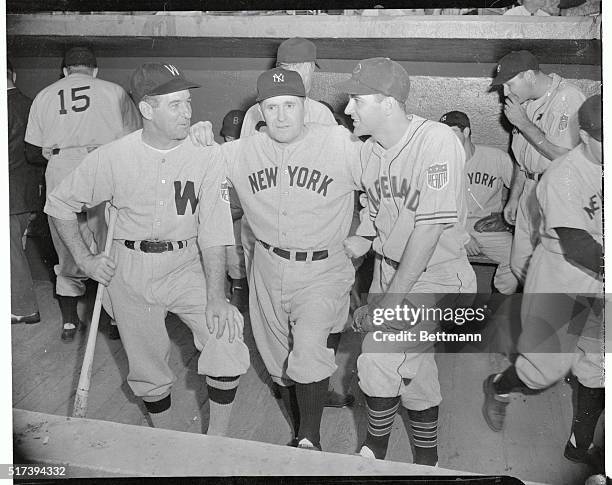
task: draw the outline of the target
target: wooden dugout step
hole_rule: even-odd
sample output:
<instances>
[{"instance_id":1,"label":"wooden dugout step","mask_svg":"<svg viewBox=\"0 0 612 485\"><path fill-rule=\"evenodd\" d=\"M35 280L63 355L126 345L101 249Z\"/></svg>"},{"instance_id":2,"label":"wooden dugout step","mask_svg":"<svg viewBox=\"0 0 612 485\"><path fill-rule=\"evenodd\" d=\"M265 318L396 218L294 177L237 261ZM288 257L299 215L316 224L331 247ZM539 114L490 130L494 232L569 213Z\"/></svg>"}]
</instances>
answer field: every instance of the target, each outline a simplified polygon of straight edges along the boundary
<instances>
[{"instance_id":1,"label":"wooden dugout step","mask_svg":"<svg viewBox=\"0 0 612 485\"><path fill-rule=\"evenodd\" d=\"M355 456L323 452L316 452L259 442L158 429L90 419L71 418L17 409L13 409L13 451L27 463L66 467L66 478L87 477L203 476L339 475L346 476L415 475L476 475L467 472L380 460L370 460Z\"/></svg>"}]
</instances>

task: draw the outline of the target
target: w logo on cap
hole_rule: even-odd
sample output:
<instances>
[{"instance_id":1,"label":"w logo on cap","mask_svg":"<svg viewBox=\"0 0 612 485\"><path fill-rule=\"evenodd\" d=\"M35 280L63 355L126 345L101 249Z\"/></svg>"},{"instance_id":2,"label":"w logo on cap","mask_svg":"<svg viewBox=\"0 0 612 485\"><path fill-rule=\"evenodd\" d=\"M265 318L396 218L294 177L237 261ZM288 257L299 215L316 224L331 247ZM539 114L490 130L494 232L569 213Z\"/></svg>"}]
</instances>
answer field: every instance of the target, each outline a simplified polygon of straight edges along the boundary
<instances>
[{"instance_id":1,"label":"w logo on cap","mask_svg":"<svg viewBox=\"0 0 612 485\"><path fill-rule=\"evenodd\" d=\"M164 64L164 67L174 76L180 76L180 73L178 69L174 66L170 64Z\"/></svg>"},{"instance_id":2,"label":"w logo on cap","mask_svg":"<svg viewBox=\"0 0 612 485\"><path fill-rule=\"evenodd\" d=\"M278 74L273 74L273 82L277 83L281 83L285 81L284 78L284 74L280 73L276 73Z\"/></svg>"}]
</instances>

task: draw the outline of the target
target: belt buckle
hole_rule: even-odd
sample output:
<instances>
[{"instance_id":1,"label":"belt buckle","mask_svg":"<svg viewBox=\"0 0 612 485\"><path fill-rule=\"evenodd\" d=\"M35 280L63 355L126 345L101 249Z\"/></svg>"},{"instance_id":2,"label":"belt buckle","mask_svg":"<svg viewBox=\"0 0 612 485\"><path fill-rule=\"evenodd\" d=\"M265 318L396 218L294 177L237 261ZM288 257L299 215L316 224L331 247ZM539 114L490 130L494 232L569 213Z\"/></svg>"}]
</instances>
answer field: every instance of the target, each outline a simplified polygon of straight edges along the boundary
<instances>
[{"instance_id":1,"label":"belt buckle","mask_svg":"<svg viewBox=\"0 0 612 485\"><path fill-rule=\"evenodd\" d=\"M166 251L168 246L167 242L149 241L140 241L140 250L145 253L161 253Z\"/></svg>"}]
</instances>

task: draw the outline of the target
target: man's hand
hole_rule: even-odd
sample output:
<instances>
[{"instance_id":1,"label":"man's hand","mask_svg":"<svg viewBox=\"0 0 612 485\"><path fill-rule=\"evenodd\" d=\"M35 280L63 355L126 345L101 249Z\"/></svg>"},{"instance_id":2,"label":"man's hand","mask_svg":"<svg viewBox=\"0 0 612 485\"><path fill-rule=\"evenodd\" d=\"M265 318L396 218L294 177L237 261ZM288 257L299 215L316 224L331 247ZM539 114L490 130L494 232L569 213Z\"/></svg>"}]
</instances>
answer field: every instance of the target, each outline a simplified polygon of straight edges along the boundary
<instances>
[{"instance_id":1,"label":"man's hand","mask_svg":"<svg viewBox=\"0 0 612 485\"><path fill-rule=\"evenodd\" d=\"M50 159L52 155L52 148L46 147L42 147L41 151L42 155L46 160L50 160Z\"/></svg>"},{"instance_id":2,"label":"man's hand","mask_svg":"<svg viewBox=\"0 0 612 485\"><path fill-rule=\"evenodd\" d=\"M476 256L480 254L481 253L481 249L478 243L474 238L473 236L470 236L470 241L464 245L468 256Z\"/></svg>"},{"instance_id":3,"label":"man's hand","mask_svg":"<svg viewBox=\"0 0 612 485\"><path fill-rule=\"evenodd\" d=\"M189 134L191 142L196 146L202 146L202 147L215 145L214 135L211 122L207 121L200 121L191 126Z\"/></svg>"},{"instance_id":4,"label":"man's hand","mask_svg":"<svg viewBox=\"0 0 612 485\"><path fill-rule=\"evenodd\" d=\"M349 258L355 259L360 257L367 253L373 243L369 240L360 236L350 236L344 240L343 244L345 252Z\"/></svg>"},{"instance_id":5,"label":"man's hand","mask_svg":"<svg viewBox=\"0 0 612 485\"><path fill-rule=\"evenodd\" d=\"M503 214L504 218L508 224L512 225L516 225L516 218L518 207L518 200L513 199L509 199L505 206L503 210Z\"/></svg>"},{"instance_id":6,"label":"man's hand","mask_svg":"<svg viewBox=\"0 0 612 485\"><path fill-rule=\"evenodd\" d=\"M227 326L229 335L229 342L232 343L237 335L241 340L243 337L243 332L244 320L238 309L229 303L224 299L214 299L208 301L205 312L206 324L208 329L211 334L217 329L216 338L220 340Z\"/></svg>"},{"instance_id":7,"label":"man's hand","mask_svg":"<svg viewBox=\"0 0 612 485\"><path fill-rule=\"evenodd\" d=\"M353 322L351 327L355 332L364 333L374 331L376 327L373 323L373 316L370 309L370 305L365 305L356 309L353 314Z\"/></svg>"},{"instance_id":8,"label":"man's hand","mask_svg":"<svg viewBox=\"0 0 612 485\"><path fill-rule=\"evenodd\" d=\"M527 116L525 111L518 101L518 97L511 93L505 98L504 113L509 122L517 128L522 131L525 127L527 125L531 123Z\"/></svg>"},{"instance_id":9,"label":"man's hand","mask_svg":"<svg viewBox=\"0 0 612 485\"><path fill-rule=\"evenodd\" d=\"M78 265L87 276L107 287L115 273L116 266L114 261L110 258L103 254L94 255L90 254L88 257L78 262Z\"/></svg>"}]
</instances>

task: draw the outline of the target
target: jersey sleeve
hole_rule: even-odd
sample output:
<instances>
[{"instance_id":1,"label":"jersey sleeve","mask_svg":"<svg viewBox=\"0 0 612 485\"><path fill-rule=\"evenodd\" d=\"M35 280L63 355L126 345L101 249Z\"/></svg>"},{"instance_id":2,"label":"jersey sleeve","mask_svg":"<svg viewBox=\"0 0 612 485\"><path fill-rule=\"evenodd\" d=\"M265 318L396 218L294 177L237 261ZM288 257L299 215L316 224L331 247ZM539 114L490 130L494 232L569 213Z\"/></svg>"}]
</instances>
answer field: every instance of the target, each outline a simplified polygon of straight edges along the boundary
<instances>
[{"instance_id":1,"label":"jersey sleeve","mask_svg":"<svg viewBox=\"0 0 612 485\"><path fill-rule=\"evenodd\" d=\"M336 119L334 117L332 112L325 106L321 103L317 102L318 106L321 108L318 113L316 119L311 120L324 125L337 125Z\"/></svg>"},{"instance_id":2,"label":"jersey sleeve","mask_svg":"<svg viewBox=\"0 0 612 485\"><path fill-rule=\"evenodd\" d=\"M562 147L570 149L578 145L580 141L577 114L578 110L586 98L582 92L577 89L566 88L559 95L550 109L545 128L547 138L550 142Z\"/></svg>"},{"instance_id":3,"label":"jersey sleeve","mask_svg":"<svg viewBox=\"0 0 612 485\"><path fill-rule=\"evenodd\" d=\"M38 95L34 100L30 108L25 135L25 141L31 144L39 147L43 147L43 132L39 117L40 99Z\"/></svg>"},{"instance_id":4,"label":"jersey sleeve","mask_svg":"<svg viewBox=\"0 0 612 485\"><path fill-rule=\"evenodd\" d=\"M363 173L361 159L361 154L364 144L360 139L352 134L349 130L342 126L336 125L339 135L343 139L345 150L344 148L345 163L350 175L350 179L354 185L355 190L363 191L362 176Z\"/></svg>"},{"instance_id":5,"label":"jersey sleeve","mask_svg":"<svg viewBox=\"0 0 612 485\"><path fill-rule=\"evenodd\" d=\"M253 135L256 131L255 127L257 123L263 119L260 113L259 106L257 103L248 109L245 115L241 129L241 133L240 134L241 138Z\"/></svg>"},{"instance_id":6,"label":"jersey sleeve","mask_svg":"<svg viewBox=\"0 0 612 485\"><path fill-rule=\"evenodd\" d=\"M121 100L120 98L121 113L123 125L123 135L126 135L141 128L142 126L142 120L138 109L132 101L128 94L122 89Z\"/></svg>"},{"instance_id":7,"label":"jersey sleeve","mask_svg":"<svg viewBox=\"0 0 612 485\"><path fill-rule=\"evenodd\" d=\"M513 162L509 154L506 152L499 150L498 155L497 161L498 165L498 172L500 175L504 185L509 188L511 187L513 174Z\"/></svg>"},{"instance_id":8,"label":"jersey sleeve","mask_svg":"<svg viewBox=\"0 0 612 485\"><path fill-rule=\"evenodd\" d=\"M418 205L415 216L415 226L426 224L449 224L458 222L458 197L462 196L461 188L464 181L465 154L463 148L450 128L443 125L432 128L423 143L423 148L421 156L421 172L419 176L419 194Z\"/></svg>"},{"instance_id":9,"label":"jersey sleeve","mask_svg":"<svg viewBox=\"0 0 612 485\"><path fill-rule=\"evenodd\" d=\"M113 181L111 161L108 157L108 153L99 149L87 155L79 165L48 195L44 210L49 215L59 219L68 220L76 218L76 213L81 212L85 209L93 207L103 202L112 200L113 190Z\"/></svg>"},{"instance_id":10,"label":"jersey sleeve","mask_svg":"<svg viewBox=\"0 0 612 485\"><path fill-rule=\"evenodd\" d=\"M226 168L219 147L204 148L207 167L199 192L198 235L198 242L201 250L211 247L235 244L233 233L233 226L229 201L225 182L226 178Z\"/></svg>"}]
</instances>

